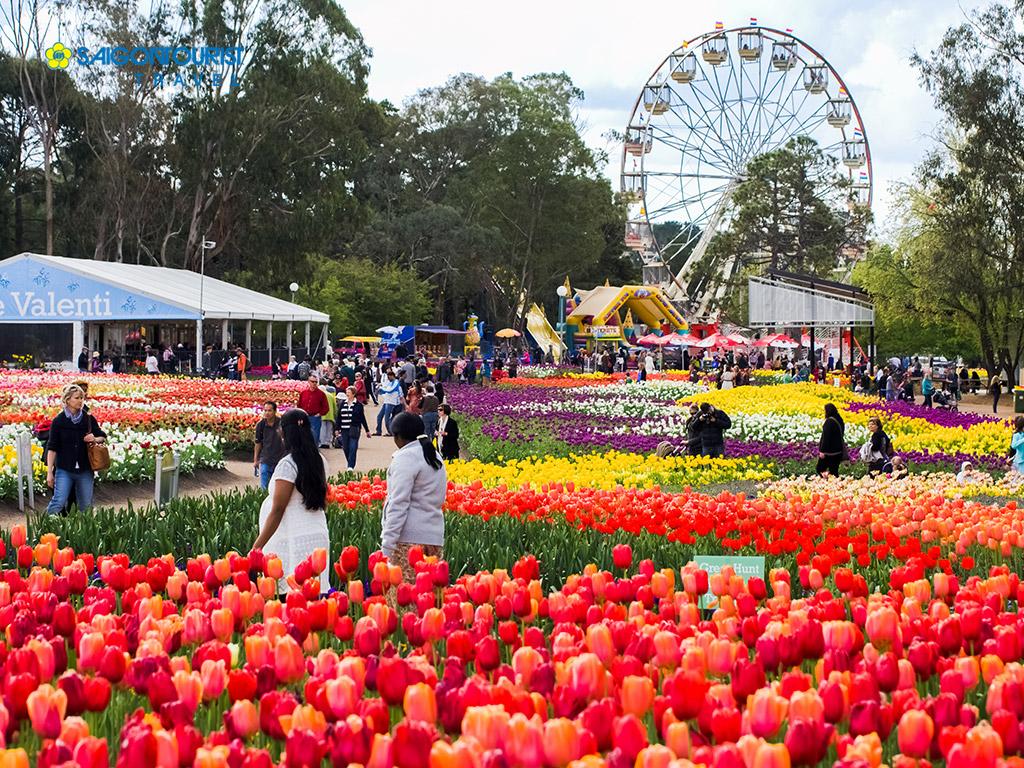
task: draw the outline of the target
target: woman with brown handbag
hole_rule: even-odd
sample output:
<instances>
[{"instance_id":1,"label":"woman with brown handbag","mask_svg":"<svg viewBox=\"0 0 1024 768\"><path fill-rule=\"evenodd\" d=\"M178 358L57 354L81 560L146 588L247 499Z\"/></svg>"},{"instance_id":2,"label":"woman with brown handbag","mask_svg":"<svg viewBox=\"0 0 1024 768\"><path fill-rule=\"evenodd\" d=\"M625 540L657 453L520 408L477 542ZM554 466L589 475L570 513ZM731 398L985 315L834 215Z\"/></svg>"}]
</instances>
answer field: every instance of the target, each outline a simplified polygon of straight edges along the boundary
<instances>
[{"instance_id":1,"label":"woman with brown handbag","mask_svg":"<svg viewBox=\"0 0 1024 768\"><path fill-rule=\"evenodd\" d=\"M63 389L62 400L65 409L53 419L50 428L46 452L47 474L47 485L55 491L47 507L47 514L57 514L64 508L72 487L74 487L79 511L91 509L93 495L94 469L102 469L109 465L109 456L103 443L106 437L95 419L84 407L85 394L80 386L71 384Z\"/></svg>"}]
</instances>

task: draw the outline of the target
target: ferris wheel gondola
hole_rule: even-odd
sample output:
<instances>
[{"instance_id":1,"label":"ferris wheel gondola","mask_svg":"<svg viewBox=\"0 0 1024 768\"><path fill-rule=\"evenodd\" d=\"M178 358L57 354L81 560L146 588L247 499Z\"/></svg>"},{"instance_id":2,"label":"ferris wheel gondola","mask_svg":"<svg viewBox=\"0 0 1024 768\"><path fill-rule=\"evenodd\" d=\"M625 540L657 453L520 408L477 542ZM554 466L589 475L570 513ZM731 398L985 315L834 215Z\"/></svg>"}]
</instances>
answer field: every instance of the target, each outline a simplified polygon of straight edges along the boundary
<instances>
[{"instance_id":1,"label":"ferris wheel gondola","mask_svg":"<svg viewBox=\"0 0 1024 768\"><path fill-rule=\"evenodd\" d=\"M841 76L820 53L789 31L760 26L752 19L750 25L727 29L719 22L714 30L689 40L664 58L642 89L628 124L621 168L622 190L630 204L627 245L642 257L646 282L661 285L673 300L687 304L692 315L709 317L727 282L742 265L737 257L719 257L719 264L703 264L710 240L729 223L733 194L745 178L747 164L758 156L783 147L794 137L809 136L827 156L835 159L836 172L845 174L835 205L871 206L873 186L870 149L859 111Z\"/></svg>"}]
</instances>

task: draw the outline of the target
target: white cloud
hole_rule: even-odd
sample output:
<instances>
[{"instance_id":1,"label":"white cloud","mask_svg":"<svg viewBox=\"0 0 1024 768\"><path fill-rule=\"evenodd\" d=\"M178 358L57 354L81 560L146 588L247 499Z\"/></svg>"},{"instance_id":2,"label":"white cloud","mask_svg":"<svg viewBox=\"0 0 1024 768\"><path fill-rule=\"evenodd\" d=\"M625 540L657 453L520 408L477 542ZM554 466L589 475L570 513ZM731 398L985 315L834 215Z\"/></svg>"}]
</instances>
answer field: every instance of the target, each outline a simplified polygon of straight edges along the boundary
<instances>
[{"instance_id":1,"label":"white cloud","mask_svg":"<svg viewBox=\"0 0 1024 768\"><path fill-rule=\"evenodd\" d=\"M358 0L345 4L346 11L372 49L370 95L399 104L420 89L442 83L454 74L466 71L492 78L508 70L518 77L541 71L566 71L587 96L579 111L591 146L608 149L601 135L609 129L623 129L640 88L664 57L684 40L712 29L717 18L734 27L757 15L760 25L794 29L794 33L821 52L844 77L861 110L874 161L877 221L882 232L886 231L891 183L908 177L928 146L938 118L908 59L914 49L926 53L937 46L946 27L962 22L972 3L953 0L870 0L858 3L835 0L722 1L713 5L684 2L613 2L609 0L521 0L514 4L457 0L438 0L428 3L405 0ZM617 175L615 157L606 172Z\"/></svg>"}]
</instances>

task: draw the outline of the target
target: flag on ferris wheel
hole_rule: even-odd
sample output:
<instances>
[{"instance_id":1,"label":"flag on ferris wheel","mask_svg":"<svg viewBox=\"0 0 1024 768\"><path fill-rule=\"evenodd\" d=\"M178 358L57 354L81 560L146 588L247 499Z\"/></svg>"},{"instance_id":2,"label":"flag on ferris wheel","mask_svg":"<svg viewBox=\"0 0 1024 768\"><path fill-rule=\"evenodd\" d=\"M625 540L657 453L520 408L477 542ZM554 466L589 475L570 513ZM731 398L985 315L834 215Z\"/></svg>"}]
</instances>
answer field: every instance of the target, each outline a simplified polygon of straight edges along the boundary
<instances>
[{"instance_id":1,"label":"flag on ferris wheel","mask_svg":"<svg viewBox=\"0 0 1024 768\"><path fill-rule=\"evenodd\" d=\"M840 96L844 96L848 95L848 93L845 87L846 86L840 85L839 88L839 94Z\"/></svg>"},{"instance_id":2,"label":"flag on ferris wheel","mask_svg":"<svg viewBox=\"0 0 1024 768\"><path fill-rule=\"evenodd\" d=\"M721 21L716 21L715 24L715 31L719 31L724 29L724 23Z\"/></svg>"},{"instance_id":3,"label":"flag on ferris wheel","mask_svg":"<svg viewBox=\"0 0 1024 768\"><path fill-rule=\"evenodd\" d=\"M758 25L758 21L756 17L750 17L750 26L756 27Z\"/></svg>"},{"instance_id":4,"label":"flag on ferris wheel","mask_svg":"<svg viewBox=\"0 0 1024 768\"><path fill-rule=\"evenodd\" d=\"M793 29L791 28L786 28L785 31L788 34L792 35L793 31Z\"/></svg>"},{"instance_id":5,"label":"flag on ferris wheel","mask_svg":"<svg viewBox=\"0 0 1024 768\"><path fill-rule=\"evenodd\" d=\"M863 139L863 132L859 127L855 127L853 132L853 136L855 140L859 140Z\"/></svg>"},{"instance_id":6,"label":"flag on ferris wheel","mask_svg":"<svg viewBox=\"0 0 1024 768\"><path fill-rule=\"evenodd\" d=\"M861 171L860 174L860 181L863 182L867 182L868 180L868 175L866 171Z\"/></svg>"}]
</instances>

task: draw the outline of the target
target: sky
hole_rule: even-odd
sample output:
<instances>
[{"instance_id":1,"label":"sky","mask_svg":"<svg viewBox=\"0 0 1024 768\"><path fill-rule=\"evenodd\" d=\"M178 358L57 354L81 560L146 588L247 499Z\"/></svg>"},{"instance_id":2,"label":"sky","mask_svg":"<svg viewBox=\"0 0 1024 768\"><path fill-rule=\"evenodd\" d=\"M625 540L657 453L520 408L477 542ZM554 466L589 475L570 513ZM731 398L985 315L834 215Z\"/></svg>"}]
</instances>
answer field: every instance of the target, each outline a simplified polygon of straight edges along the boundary
<instances>
[{"instance_id":1,"label":"sky","mask_svg":"<svg viewBox=\"0 0 1024 768\"><path fill-rule=\"evenodd\" d=\"M612 160L606 172L618 189L618 151L601 136L610 129L623 130L642 86L663 58L687 39L711 30L718 19L728 28L746 24L753 15L762 26L789 29L823 54L845 81L860 110L873 157L875 186L875 234L884 239L892 227L892 185L910 179L915 165L933 145L940 119L909 60L914 51L926 54L937 47L946 28L964 22L966 13L980 5L970 0L863 0L854 3L825 0L720 1L711 3L649 1L640 3L602 0L521 0L515 3L454 0L342 0L342 5L372 51L369 96L401 104L420 89L443 83L451 76L465 71L490 78L510 71L516 78L538 72L565 71L586 96L578 111L590 146L607 149Z\"/></svg>"}]
</instances>

